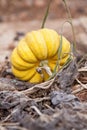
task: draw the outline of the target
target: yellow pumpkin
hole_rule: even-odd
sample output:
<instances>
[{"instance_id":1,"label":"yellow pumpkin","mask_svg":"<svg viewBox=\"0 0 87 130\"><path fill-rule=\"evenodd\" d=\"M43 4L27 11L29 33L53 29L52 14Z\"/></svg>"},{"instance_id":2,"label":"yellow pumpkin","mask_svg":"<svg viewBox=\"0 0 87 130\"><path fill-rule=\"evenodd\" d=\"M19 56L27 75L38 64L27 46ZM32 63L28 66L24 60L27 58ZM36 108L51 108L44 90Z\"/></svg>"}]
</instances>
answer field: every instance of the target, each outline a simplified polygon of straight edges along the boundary
<instances>
[{"instance_id":1,"label":"yellow pumpkin","mask_svg":"<svg viewBox=\"0 0 87 130\"><path fill-rule=\"evenodd\" d=\"M58 51L60 44L60 35L57 34L57 32L51 29L44 28L39 30L30 32L21 40L19 42L17 46L13 51L11 56L12 70L13 74L18 78L21 80L27 81L33 83L38 83L46 81L52 73L53 72L56 65L56 63L58 59ZM59 60L60 66L63 66L65 62L66 62L69 57L70 49L70 44L68 40L66 40L63 36L62 41L62 48L60 58ZM49 71L45 71L48 70L49 68ZM51 73L48 73L49 72Z\"/></svg>"}]
</instances>

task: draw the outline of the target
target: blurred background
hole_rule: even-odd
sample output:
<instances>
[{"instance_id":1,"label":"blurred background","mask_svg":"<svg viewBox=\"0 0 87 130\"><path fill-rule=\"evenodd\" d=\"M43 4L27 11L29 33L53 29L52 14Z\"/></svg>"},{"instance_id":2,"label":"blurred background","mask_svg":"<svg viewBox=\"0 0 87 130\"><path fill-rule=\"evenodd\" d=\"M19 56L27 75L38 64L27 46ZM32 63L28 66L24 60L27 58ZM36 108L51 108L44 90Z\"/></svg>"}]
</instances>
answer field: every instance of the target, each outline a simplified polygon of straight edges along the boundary
<instances>
[{"instance_id":1,"label":"blurred background","mask_svg":"<svg viewBox=\"0 0 87 130\"><path fill-rule=\"evenodd\" d=\"M45 10L49 1L50 0L0 0L0 21L16 21L20 20L25 21L27 20L42 19L44 15ZM67 3L71 11L72 17L75 18L83 16L86 16L87 14L87 0L67 0ZM59 19L65 18L66 12L66 11L64 7L63 2L62 0L53 0L50 7L50 10L48 18L51 19L56 19L61 18Z\"/></svg>"},{"instance_id":2,"label":"blurred background","mask_svg":"<svg viewBox=\"0 0 87 130\"><path fill-rule=\"evenodd\" d=\"M4 60L6 56L10 56L11 52L16 45L17 45L19 40L29 31L33 30L38 29L41 27L42 22L49 0L0 0L0 61L2 61ZM73 23L75 31L76 40L77 44L77 48L79 51L79 53L83 54L87 53L87 0L66 0L71 12ZM46 27L54 29L60 34L62 25L67 19L67 13L64 5L63 0L52 0L52 4L51 2L49 13L45 26ZM67 22L64 26L63 30L63 34L72 44L73 40L72 31L70 26Z\"/></svg>"}]
</instances>

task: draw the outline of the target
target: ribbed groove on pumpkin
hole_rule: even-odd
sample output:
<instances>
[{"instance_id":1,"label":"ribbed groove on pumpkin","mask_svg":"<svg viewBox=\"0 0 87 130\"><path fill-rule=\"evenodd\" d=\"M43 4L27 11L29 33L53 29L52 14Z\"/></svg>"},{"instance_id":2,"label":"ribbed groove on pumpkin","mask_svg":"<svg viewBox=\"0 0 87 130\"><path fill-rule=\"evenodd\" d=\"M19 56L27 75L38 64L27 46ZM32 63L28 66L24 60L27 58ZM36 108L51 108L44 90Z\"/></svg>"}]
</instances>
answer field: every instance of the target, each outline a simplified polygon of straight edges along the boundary
<instances>
[{"instance_id":1,"label":"ribbed groove on pumpkin","mask_svg":"<svg viewBox=\"0 0 87 130\"><path fill-rule=\"evenodd\" d=\"M27 81L30 80L35 74L36 73L36 69L35 68L31 69L31 71L30 70L21 71L17 70L15 67L12 67L12 70L16 77L20 78L21 80L24 80ZM35 70L33 71L33 70ZM30 73L31 72L31 73ZM20 74L21 74L21 75Z\"/></svg>"},{"instance_id":2,"label":"ribbed groove on pumpkin","mask_svg":"<svg viewBox=\"0 0 87 130\"><path fill-rule=\"evenodd\" d=\"M27 69L31 68L35 66L35 64L30 64L26 62L23 60L22 59L18 54L17 52L17 48L15 48L13 52L13 54L11 58L11 59L13 66L20 70L25 70L25 67Z\"/></svg>"},{"instance_id":3,"label":"ribbed groove on pumpkin","mask_svg":"<svg viewBox=\"0 0 87 130\"><path fill-rule=\"evenodd\" d=\"M40 30L40 31L42 34L46 43L48 54L48 58L49 58L53 57L56 53L58 49L59 45L59 39L58 34L54 31L50 30L50 31L47 29L42 29L44 30ZM54 40L55 39L57 40ZM49 48L49 46L50 46L50 47Z\"/></svg>"},{"instance_id":4,"label":"ribbed groove on pumpkin","mask_svg":"<svg viewBox=\"0 0 87 130\"><path fill-rule=\"evenodd\" d=\"M26 39L22 39L18 45L17 48L18 51L17 51L20 56L25 62L32 63L36 63L38 60L35 56L32 51L27 44L25 40ZM23 44L24 44L24 45L23 46Z\"/></svg>"}]
</instances>

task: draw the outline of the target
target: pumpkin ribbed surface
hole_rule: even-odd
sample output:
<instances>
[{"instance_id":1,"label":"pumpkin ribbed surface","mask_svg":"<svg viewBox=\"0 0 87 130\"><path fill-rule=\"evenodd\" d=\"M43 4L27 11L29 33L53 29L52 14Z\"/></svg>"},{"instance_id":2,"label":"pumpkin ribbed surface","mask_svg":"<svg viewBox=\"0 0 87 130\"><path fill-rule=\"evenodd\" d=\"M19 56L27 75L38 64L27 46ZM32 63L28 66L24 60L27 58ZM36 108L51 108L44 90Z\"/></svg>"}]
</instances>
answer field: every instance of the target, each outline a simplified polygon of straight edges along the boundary
<instances>
[{"instance_id":1,"label":"pumpkin ribbed surface","mask_svg":"<svg viewBox=\"0 0 87 130\"><path fill-rule=\"evenodd\" d=\"M58 59L58 51L60 44L60 35L57 34L57 32L51 29L48 29L44 28L39 30L30 32L21 40L19 42L17 46L13 51L11 56L12 70L13 74L18 78L21 80L28 81L32 83L39 83L47 80L49 77L48 73L42 68L40 73L36 70L40 67L47 66L49 67L51 72L53 72L54 69L57 61ZM62 49L61 53L60 60L59 59L60 66L64 66L63 65L69 57L70 49L70 44L63 36L62 41Z\"/></svg>"}]
</instances>

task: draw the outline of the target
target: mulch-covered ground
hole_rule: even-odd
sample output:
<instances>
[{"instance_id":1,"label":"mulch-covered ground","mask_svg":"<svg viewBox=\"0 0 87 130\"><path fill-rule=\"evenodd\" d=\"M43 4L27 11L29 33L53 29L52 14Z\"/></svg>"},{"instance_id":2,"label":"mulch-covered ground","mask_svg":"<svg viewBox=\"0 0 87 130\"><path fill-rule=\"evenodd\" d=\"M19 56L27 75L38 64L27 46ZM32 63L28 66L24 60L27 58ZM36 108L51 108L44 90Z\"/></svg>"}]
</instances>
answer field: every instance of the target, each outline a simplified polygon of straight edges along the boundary
<instances>
[{"instance_id":1,"label":"mulch-covered ground","mask_svg":"<svg viewBox=\"0 0 87 130\"><path fill-rule=\"evenodd\" d=\"M11 68L10 57L6 56L3 62L0 58L0 115L0 130L50 130L87 130L87 66L86 43L85 41L85 46L83 49L84 54L79 54L75 56L73 60L57 73L54 78L43 83L39 84L33 84L18 80L13 74L12 75ZM4 12L6 12L2 6L0 14L0 19L3 24L2 29L4 34L5 32L5 27L6 27L8 23L4 24L4 22L10 21L10 22L19 20L30 20L33 22L34 19L42 19L42 12L41 14L42 6L45 12L45 10L44 6L47 7L45 5L37 7L36 5L28 7L26 3L25 6L28 8L23 8L23 4L18 3L20 4L15 5L14 0L12 4L11 2L5 6L9 6L7 13ZM81 0L78 3L78 0L73 0L72 2L68 2L69 5L72 11L71 13L72 13L73 18L76 18L84 16L87 14L86 1L85 2ZM64 8L62 4L62 2L58 2L55 4L51 5L50 13L48 19L50 20L52 19L65 18L66 13ZM6 40L8 40L6 36L9 36L11 33L14 38L12 43L10 43L8 47L1 47L1 46L5 46L5 44L1 43L0 49L5 52L7 50L1 49L3 48L8 49L8 51L12 51L15 46L13 43L18 41L19 39L25 35L25 32L20 31L16 33L15 38L12 32L11 27L13 27L11 23L9 30L4 37L0 29L0 36L4 38L5 36ZM86 36L87 30L86 32L87 27L85 23L86 19L85 18L83 19L75 20L75 29L78 30L77 33L81 32L80 35L84 33ZM67 32L68 37L69 37L70 31L69 29L69 33L68 35L68 31L63 32L65 33ZM36 12L35 18L33 14L35 13ZM78 41L81 40L78 36ZM20 28L23 28L21 24ZM4 16L3 13L5 13L6 14ZM31 28L33 28L33 23ZM65 27L66 29L64 30L67 30L67 27ZM27 10L30 9L30 12ZM15 13L14 9L16 9ZM56 30L56 25L55 28ZM26 27L25 30L27 29ZM3 41L5 40L0 40Z\"/></svg>"},{"instance_id":2,"label":"mulch-covered ground","mask_svg":"<svg viewBox=\"0 0 87 130\"><path fill-rule=\"evenodd\" d=\"M86 130L87 128L87 102L86 104L87 98L87 58L86 56L84 57L78 57L74 59L59 72L58 72L54 78L46 82L39 84L32 84L25 82L20 81L14 77L11 71L11 67L8 59L7 57L5 61L0 68L0 130L39 130L37 129L46 130L50 129L53 130L69 130L73 129L78 130Z\"/></svg>"}]
</instances>

